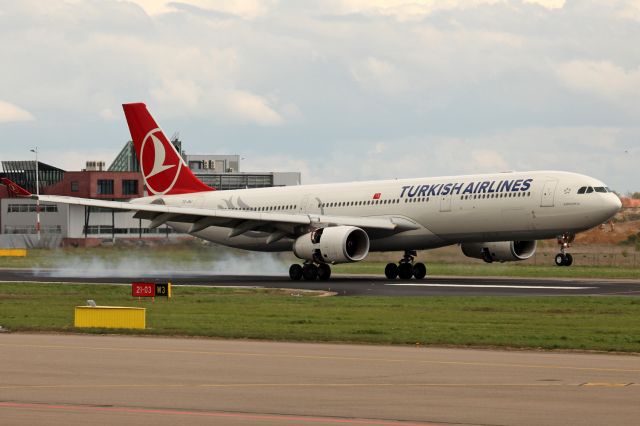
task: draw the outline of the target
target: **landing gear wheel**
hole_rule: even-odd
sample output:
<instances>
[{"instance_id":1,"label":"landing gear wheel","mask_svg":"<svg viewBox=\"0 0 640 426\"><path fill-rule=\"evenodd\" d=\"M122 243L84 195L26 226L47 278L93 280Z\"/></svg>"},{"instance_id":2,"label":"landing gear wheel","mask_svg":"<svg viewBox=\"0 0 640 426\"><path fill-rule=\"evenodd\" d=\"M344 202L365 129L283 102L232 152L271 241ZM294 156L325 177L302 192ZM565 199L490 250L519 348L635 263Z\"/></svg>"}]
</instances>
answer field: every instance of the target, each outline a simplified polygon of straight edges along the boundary
<instances>
[{"instance_id":1,"label":"landing gear wheel","mask_svg":"<svg viewBox=\"0 0 640 426\"><path fill-rule=\"evenodd\" d=\"M424 278L425 277L427 273L426 266L422 263L414 263L412 272L414 277L419 280Z\"/></svg>"},{"instance_id":2,"label":"landing gear wheel","mask_svg":"<svg viewBox=\"0 0 640 426\"><path fill-rule=\"evenodd\" d=\"M324 281L329 280L329 279L331 275L331 269L329 265L325 264L320 264L317 268L318 271L317 276L318 274L318 279Z\"/></svg>"},{"instance_id":3,"label":"landing gear wheel","mask_svg":"<svg viewBox=\"0 0 640 426\"><path fill-rule=\"evenodd\" d=\"M570 253L566 253L565 256L565 265L563 266L571 266L573 262L573 257Z\"/></svg>"},{"instance_id":4,"label":"landing gear wheel","mask_svg":"<svg viewBox=\"0 0 640 426\"><path fill-rule=\"evenodd\" d=\"M555 256L555 262L556 266L565 266L567 259L566 255L562 253L560 253Z\"/></svg>"},{"instance_id":5,"label":"landing gear wheel","mask_svg":"<svg viewBox=\"0 0 640 426\"><path fill-rule=\"evenodd\" d=\"M398 267L398 274L401 279L403 279L407 280L412 278L413 274L413 269L411 264L409 263L400 263Z\"/></svg>"},{"instance_id":6,"label":"landing gear wheel","mask_svg":"<svg viewBox=\"0 0 640 426\"><path fill-rule=\"evenodd\" d=\"M557 237L557 242L560 246L560 253L556 255L555 260L555 264L558 266L571 266L573 262L573 256L569 253L565 252L571 245L575 238L575 234L571 233L565 233Z\"/></svg>"},{"instance_id":7,"label":"landing gear wheel","mask_svg":"<svg viewBox=\"0 0 640 426\"><path fill-rule=\"evenodd\" d=\"M302 275L304 279L308 281L312 281L316 279L318 276L318 269L315 265L311 264L305 264L302 268Z\"/></svg>"},{"instance_id":8,"label":"landing gear wheel","mask_svg":"<svg viewBox=\"0 0 640 426\"><path fill-rule=\"evenodd\" d=\"M385 276L389 279L396 279L398 275L398 267L399 266L394 263L390 263L386 265L385 270Z\"/></svg>"},{"instance_id":9,"label":"landing gear wheel","mask_svg":"<svg viewBox=\"0 0 640 426\"><path fill-rule=\"evenodd\" d=\"M298 281L302 278L303 274L303 269L301 265L297 264L292 264L289 269L289 275L291 279L291 280Z\"/></svg>"}]
</instances>

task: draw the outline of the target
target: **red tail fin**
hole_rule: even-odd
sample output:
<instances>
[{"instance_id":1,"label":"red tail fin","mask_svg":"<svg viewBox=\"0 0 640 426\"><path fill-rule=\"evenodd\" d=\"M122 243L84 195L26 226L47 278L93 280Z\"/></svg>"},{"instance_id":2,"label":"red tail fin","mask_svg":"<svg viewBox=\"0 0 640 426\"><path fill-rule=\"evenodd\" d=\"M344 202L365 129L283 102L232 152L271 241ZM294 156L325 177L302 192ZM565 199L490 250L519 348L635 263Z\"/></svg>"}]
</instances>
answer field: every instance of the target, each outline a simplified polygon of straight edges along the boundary
<instances>
[{"instance_id":1,"label":"red tail fin","mask_svg":"<svg viewBox=\"0 0 640 426\"><path fill-rule=\"evenodd\" d=\"M130 104L123 104L124 111L147 190L153 194L161 195L182 194L215 190L202 182L193 174L175 148L169 141L154 120L143 103L134 103Z\"/></svg>"},{"instance_id":2,"label":"red tail fin","mask_svg":"<svg viewBox=\"0 0 640 426\"><path fill-rule=\"evenodd\" d=\"M31 193L14 182L7 178L0 179L3 184L7 186L10 197L31 197L32 195Z\"/></svg>"}]
</instances>

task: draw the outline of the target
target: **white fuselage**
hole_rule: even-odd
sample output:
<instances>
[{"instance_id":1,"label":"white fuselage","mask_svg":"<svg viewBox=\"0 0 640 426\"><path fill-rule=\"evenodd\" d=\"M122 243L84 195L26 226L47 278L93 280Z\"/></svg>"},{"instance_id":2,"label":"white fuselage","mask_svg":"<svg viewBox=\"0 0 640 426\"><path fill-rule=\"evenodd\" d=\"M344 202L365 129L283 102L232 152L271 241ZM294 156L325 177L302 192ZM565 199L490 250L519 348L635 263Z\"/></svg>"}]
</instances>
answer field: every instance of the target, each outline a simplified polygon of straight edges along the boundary
<instances>
[{"instance_id":1,"label":"white fuselage","mask_svg":"<svg viewBox=\"0 0 640 426\"><path fill-rule=\"evenodd\" d=\"M457 243L547 239L565 233L575 233L589 229L606 221L620 209L620 200L613 192L604 191L579 194L578 190L584 187L607 188L602 182L590 177L568 172L537 171L475 175L392 180L205 192L182 195L144 197L136 202L150 202L160 198L168 205L210 209L230 209L279 213L363 217L385 217L415 225L412 230L400 231L368 230L372 251L428 249ZM294 240L287 238L268 244L269 233L253 230L230 238L230 228L212 226L194 234L198 237L228 246L260 251L290 251ZM170 226L181 232L188 232L190 224L169 221Z\"/></svg>"}]
</instances>

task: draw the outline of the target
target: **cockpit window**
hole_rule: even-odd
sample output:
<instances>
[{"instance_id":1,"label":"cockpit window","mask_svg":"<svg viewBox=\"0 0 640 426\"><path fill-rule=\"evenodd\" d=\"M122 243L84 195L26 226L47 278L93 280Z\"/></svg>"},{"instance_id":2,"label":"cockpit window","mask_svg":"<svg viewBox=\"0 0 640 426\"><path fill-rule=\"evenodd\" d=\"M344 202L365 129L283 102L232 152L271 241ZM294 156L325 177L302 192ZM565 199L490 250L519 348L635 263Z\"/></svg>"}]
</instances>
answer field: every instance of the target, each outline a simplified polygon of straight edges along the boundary
<instances>
[{"instance_id":1,"label":"cockpit window","mask_svg":"<svg viewBox=\"0 0 640 426\"><path fill-rule=\"evenodd\" d=\"M580 187L577 192L579 194L589 194L594 192L601 193L608 193L612 192L610 188L606 187L599 187L583 186L585 187Z\"/></svg>"}]
</instances>

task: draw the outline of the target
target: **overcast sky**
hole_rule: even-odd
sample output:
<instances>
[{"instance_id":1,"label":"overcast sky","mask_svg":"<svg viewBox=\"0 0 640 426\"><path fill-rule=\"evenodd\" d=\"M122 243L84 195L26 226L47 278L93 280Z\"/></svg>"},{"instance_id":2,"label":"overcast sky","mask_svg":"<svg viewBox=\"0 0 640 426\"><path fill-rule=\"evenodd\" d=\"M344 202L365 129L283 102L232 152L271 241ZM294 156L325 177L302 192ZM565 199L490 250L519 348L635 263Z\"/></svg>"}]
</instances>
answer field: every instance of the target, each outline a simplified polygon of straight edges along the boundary
<instances>
[{"instance_id":1,"label":"overcast sky","mask_svg":"<svg viewBox=\"0 0 640 426\"><path fill-rule=\"evenodd\" d=\"M504 1L494 0L351 0L291 1L197 0L180 2L84 0L0 1L0 160L32 158L29 149L37 144L43 161L70 170L80 170L86 160L104 160L109 164L129 136L120 104L144 101L168 136L179 130L185 149L192 154L241 154L243 171L302 171L304 183L446 175L513 170L554 169L574 171L598 177L620 192L640 189L640 0L565 1L559 0Z\"/></svg>"}]
</instances>

